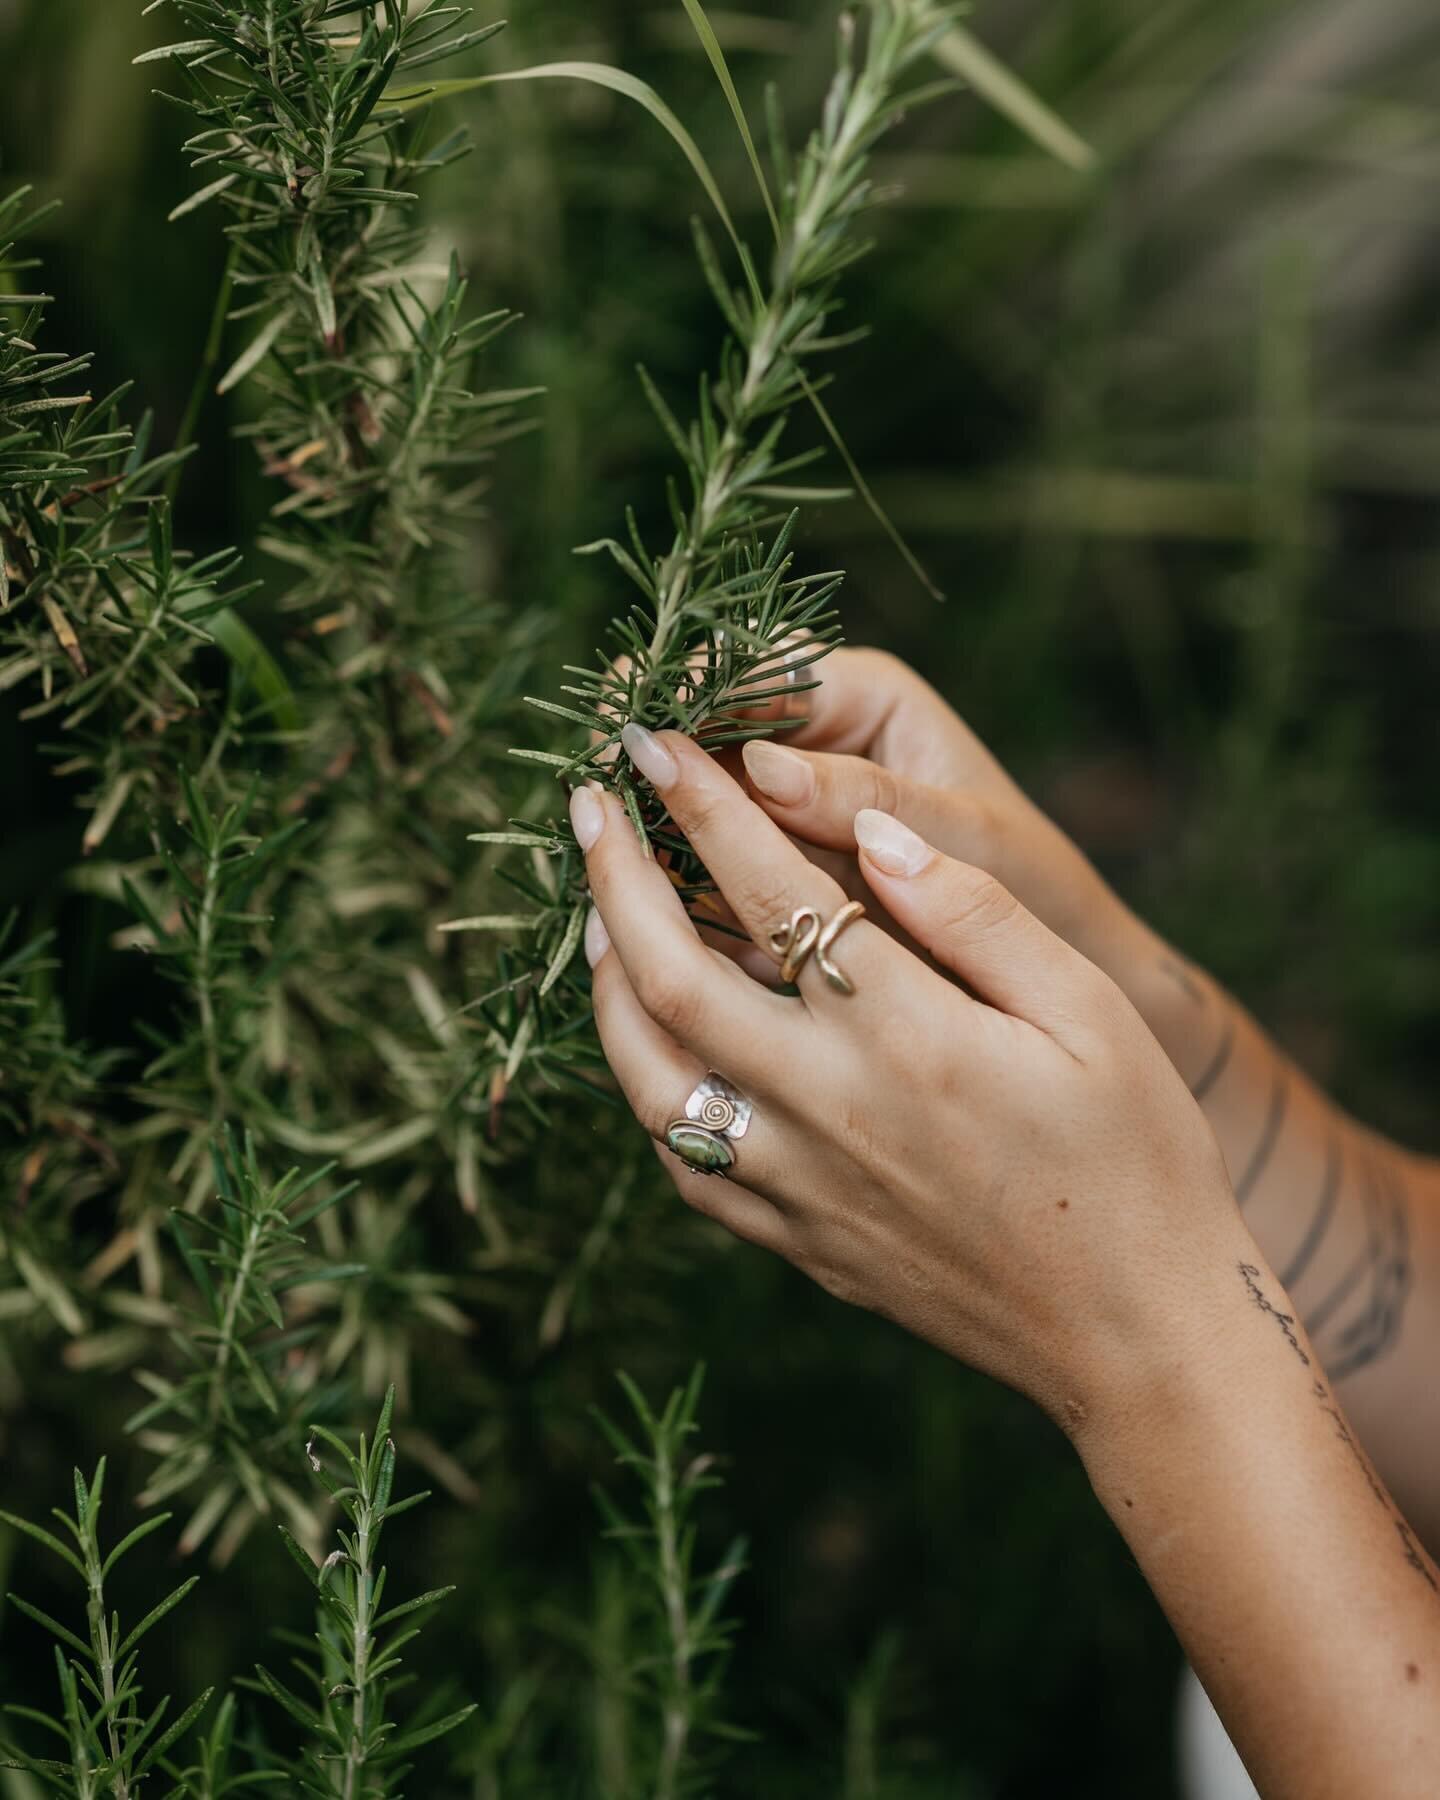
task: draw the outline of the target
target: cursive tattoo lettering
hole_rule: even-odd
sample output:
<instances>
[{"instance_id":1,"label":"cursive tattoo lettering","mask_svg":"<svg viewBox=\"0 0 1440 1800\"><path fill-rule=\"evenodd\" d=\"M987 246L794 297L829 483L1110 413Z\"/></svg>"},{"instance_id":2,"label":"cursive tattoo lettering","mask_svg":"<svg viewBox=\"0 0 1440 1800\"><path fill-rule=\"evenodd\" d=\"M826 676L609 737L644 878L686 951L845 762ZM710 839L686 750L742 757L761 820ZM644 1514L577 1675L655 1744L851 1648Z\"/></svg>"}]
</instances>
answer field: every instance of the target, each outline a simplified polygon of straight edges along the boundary
<instances>
[{"instance_id":1,"label":"cursive tattoo lettering","mask_svg":"<svg viewBox=\"0 0 1440 1800\"><path fill-rule=\"evenodd\" d=\"M1312 1396L1333 1427L1336 1436L1356 1463L1377 1503L1383 1507L1397 1534L1406 1563L1433 1591L1440 1592L1434 1570L1421 1552L1413 1533L1380 1481L1323 1380L1313 1373L1314 1362L1298 1338L1295 1315L1282 1311L1265 1293L1261 1285L1261 1272L1255 1265L1243 1262L1236 1265L1250 1299L1260 1312L1276 1321L1282 1335L1304 1367L1312 1370L1311 1384Z\"/></svg>"},{"instance_id":2,"label":"cursive tattoo lettering","mask_svg":"<svg viewBox=\"0 0 1440 1800\"><path fill-rule=\"evenodd\" d=\"M1295 1327L1296 1321L1294 1315L1282 1312L1267 1298L1259 1284L1260 1272L1257 1266L1242 1262L1237 1266L1252 1301L1261 1312L1275 1319L1284 1337L1305 1367L1311 1366L1311 1359L1300 1343Z\"/></svg>"}]
</instances>

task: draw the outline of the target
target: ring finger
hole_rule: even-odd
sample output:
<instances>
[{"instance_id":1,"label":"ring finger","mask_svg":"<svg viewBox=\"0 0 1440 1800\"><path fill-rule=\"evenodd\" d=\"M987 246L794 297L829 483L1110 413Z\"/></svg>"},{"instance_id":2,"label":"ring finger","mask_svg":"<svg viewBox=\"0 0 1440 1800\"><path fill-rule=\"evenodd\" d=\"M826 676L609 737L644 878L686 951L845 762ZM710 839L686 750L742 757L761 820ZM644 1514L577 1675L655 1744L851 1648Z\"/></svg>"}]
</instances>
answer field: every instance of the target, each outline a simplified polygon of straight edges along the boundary
<instances>
[{"instance_id":1,"label":"ring finger","mask_svg":"<svg viewBox=\"0 0 1440 1800\"><path fill-rule=\"evenodd\" d=\"M643 1009L596 913L587 930L587 955L594 956L593 991L596 1019L607 1060L639 1122L662 1149L662 1158L685 1202L745 1239L776 1251L784 1250L785 1224L778 1209L749 1185L776 1157L773 1128L756 1107L740 1138L716 1133L733 1163L725 1180L699 1171L669 1147L671 1128L685 1117L686 1096L692 1095L708 1073L703 1064L669 1037Z\"/></svg>"}]
</instances>

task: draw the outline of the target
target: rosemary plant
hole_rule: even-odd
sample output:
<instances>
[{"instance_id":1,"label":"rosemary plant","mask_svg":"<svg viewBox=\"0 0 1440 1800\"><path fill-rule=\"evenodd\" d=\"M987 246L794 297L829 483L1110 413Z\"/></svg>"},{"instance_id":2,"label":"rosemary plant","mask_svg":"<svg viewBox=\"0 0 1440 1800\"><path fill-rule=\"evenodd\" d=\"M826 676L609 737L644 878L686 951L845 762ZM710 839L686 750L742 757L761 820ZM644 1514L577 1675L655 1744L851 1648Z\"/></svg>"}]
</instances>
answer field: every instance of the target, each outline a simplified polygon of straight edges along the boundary
<instances>
[{"instance_id":1,"label":"rosemary plant","mask_svg":"<svg viewBox=\"0 0 1440 1800\"><path fill-rule=\"evenodd\" d=\"M167 1753L186 1733L210 1701L208 1689L167 1726L168 1698L142 1713L138 1645L193 1589L196 1577L183 1581L126 1633L107 1601L105 1582L118 1561L146 1537L167 1524L170 1514L155 1514L126 1535L107 1555L100 1546L99 1527L106 1468L103 1457L89 1483L76 1470L74 1515L53 1509L65 1538L9 1513L0 1513L0 1521L61 1559L85 1586L85 1637L16 1595L8 1596L15 1607L53 1636L61 1709L54 1715L10 1703L2 1708L7 1716L39 1728L65 1746L66 1755L40 1757L0 1742L1 1766L26 1770L68 1800L131 1800L152 1768L164 1769Z\"/></svg>"},{"instance_id":2,"label":"rosemary plant","mask_svg":"<svg viewBox=\"0 0 1440 1800\"><path fill-rule=\"evenodd\" d=\"M701 379L694 420L684 428L643 368L642 387L683 469L667 490L674 535L663 552L650 548L630 511L625 539L604 538L581 551L608 554L639 595L612 624L610 650L594 668L571 668L566 703L537 699L532 704L585 730L583 744L566 752L518 750L514 754L548 763L564 781L597 780L618 793L640 835L671 858L682 893L695 897L709 886L648 785L637 779L619 742L626 723L682 730L712 750L778 729L749 715L772 699L812 686L801 678L838 639L833 601L843 578L838 572L800 573L791 549L799 501L840 497L846 491L796 487L794 479L821 451L784 455L781 442L796 405L817 399L817 362L864 334L836 329L839 278L866 250L860 224L876 196L866 168L875 143L908 109L949 83L912 85L906 79L952 26L957 9L936 0L867 0L865 28L850 11L841 18L838 66L818 124L798 158L792 158L775 95L768 106L770 150L779 196L773 201L738 103L733 101L776 236L767 279L737 237L743 281L734 287L703 224L694 228L699 262L727 330L717 372ZM500 985L477 1004L488 1080L507 1088L523 1065L549 1081L573 1069L587 1004L584 980L572 971L587 906L581 860L565 822L521 820L479 839L526 846L531 865L510 875L526 910L452 921L450 930L526 930L531 953L502 963ZM688 8L733 97L733 85L698 6Z\"/></svg>"},{"instance_id":3,"label":"rosemary plant","mask_svg":"<svg viewBox=\"0 0 1440 1800\"><path fill-rule=\"evenodd\" d=\"M432 138L429 111L416 120L388 101L391 84L485 41L499 26L469 24L467 7L293 0L166 0L186 37L146 55L176 71L197 126L188 151L205 182L181 212L212 202L223 208L230 255L221 304L245 340L218 386L244 390L254 415L242 426L277 493L257 547L283 571L290 662L304 728L273 796L272 819L307 818L303 876L285 886L283 934L266 943L274 978L265 1008L264 1054L288 1079L244 1115L255 1130L303 1154L339 1155L354 1169L378 1169L403 1155L422 1173L424 1191L458 1192L498 1254L506 1239L487 1190L483 1103L463 1083L466 1050L454 1020L465 991L457 944L428 933L425 920L480 891L481 861L463 845L463 822L504 816L485 771L503 747L502 719L519 687L535 618L514 622L474 594L470 566L489 462L497 446L525 426L521 391L477 389L477 359L512 315L469 312L467 282L453 256L435 257L416 204L421 187L466 154L464 132ZM372 1249L397 1248L418 1193L401 1205L366 1189ZM407 1297L401 1266L374 1268L376 1311L395 1324ZM380 1387L404 1374L394 1363L374 1373ZM360 1282L348 1304L364 1308L368 1283Z\"/></svg>"},{"instance_id":4,"label":"rosemary plant","mask_svg":"<svg viewBox=\"0 0 1440 1800\"><path fill-rule=\"evenodd\" d=\"M83 781L84 852L93 855L114 836L140 851L148 827L179 800L178 762L193 757L198 766L205 737L197 722L217 697L196 673L197 653L222 626L238 654L251 639L230 609L246 590L232 584L238 565L230 551L197 560L177 550L161 483L180 463L178 453L149 454L149 418L134 433L121 421L122 388L97 401L85 388L90 358L39 348L48 296L14 291L16 274L34 267L14 246L41 218L22 189L0 201L0 688L28 696L21 717L55 722L65 737L56 772ZM19 1282L0 1294L0 1310L14 1318L38 1307L72 1335L83 1331L91 1305L79 1292L67 1231L78 1205L116 1180L122 1161L104 1112L115 1059L104 1047L71 1044L41 943L11 949L0 974L0 1005L13 1029L3 1078L5 1127L23 1140L4 1151L3 1168L22 1204L6 1221L0 1243ZM86 878L103 883L107 876L92 866Z\"/></svg>"},{"instance_id":5,"label":"rosemary plant","mask_svg":"<svg viewBox=\"0 0 1440 1800\"><path fill-rule=\"evenodd\" d=\"M305 1177L293 1170L274 1185L264 1181L253 1141L240 1148L223 1134L212 1155L218 1205L212 1215L172 1214L171 1232L196 1290L198 1306L169 1334L176 1360L185 1373L173 1379L142 1367L135 1374L153 1398L127 1422L159 1460L139 1500L144 1506L162 1502L208 1478L205 1496L179 1536L179 1550L186 1554L199 1547L222 1518L227 1521L216 1554L226 1562L252 1524L278 1504L306 1542L318 1542L318 1520L288 1482L269 1472L282 1465L300 1430L304 1407L333 1406L342 1396L326 1389L312 1347L324 1317L313 1312L286 1318L283 1297L343 1281L362 1272L358 1265L336 1265L316 1256L306 1234L312 1223L347 1197L352 1188L327 1186L328 1164Z\"/></svg>"},{"instance_id":6,"label":"rosemary plant","mask_svg":"<svg viewBox=\"0 0 1440 1800\"><path fill-rule=\"evenodd\" d=\"M724 1612L730 1591L744 1564L744 1541L732 1542L715 1568L702 1574L696 1567L696 1509L701 1494L719 1485L712 1457L692 1451L704 1371L697 1367L684 1387L674 1390L660 1413L652 1409L635 1383L622 1373L618 1378L634 1416L634 1436L601 1413L595 1414L621 1465L638 1477L644 1491L639 1515L628 1515L600 1488L595 1491L612 1539L621 1546L648 1598L638 1634L642 1647L628 1670L629 1682L644 1698L644 1716L654 1724L648 1774L635 1777L635 1790L665 1800L702 1790L714 1747L704 1741L743 1736L723 1719L721 1691L726 1656L734 1627Z\"/></svg>"},{"instance_id":7,"label":"rosemary plant","mask_svg":"<svg viewBox=\"0 0 1440 1800\"><path fill-rule=\"evenodd\" d=\"M17 944L17 921L14 915L0 923L0 1040L5 1047L0 1068L0 1190L11 1202L0 1219L0 1266L7 1264L17 1280L0 1290L0 1321L12 1328L22 1325L78 1330L84 1321L68 1227L75 1210L107 1187L114 1174L115 1156L97 1132L96 1105L113 1060L72 1042L52 984L56 966L48 936ZM0 1337L0 1371L13 1369L4 1335Z\"/></svg>"},{"instance_id":8,"label":"rosemary plant","mask_svg":"<svg viewBox=\"0 0 1440 1800\"><path fill-rule=\"evenodd\" d=\"M177 553L161 485L180 460L180 452L150 454L151 423L147 415L133 433L120 418L123 386L97 401L85 384L92 358L38 348L48 295L9 291L12 278L36 265L14 248L51 208L31 209L25 188L0 200L0 635L0 692L25 684L38 692L21 717L56 718L69 739L61 774L84 774L89 781L86 853L99 849L134 793L163 794L184 725L202 705L191 671L197 647L211 640L205 625L247 590L230 586L239 562L228 550L197 561Z\"/></svg>"},{"instance_id":9,"label":"rosemary plant","mask_svg":"<svg viewBox=\"0 0 1440 1800\"><path fill-rule=\"evenodd\" d=\"M385 1569L378 1559L385 1524L427 1499L427 1492L392 1500L397 1450L389 1433L395 1400L393 1388L386 1396L372 1438L360 1437L357 1451L323 1426L314 1425L305 1450L314 1475L330 1494L345 1519L339 1543L318 1568L288 1533L281 1532L293 1556L314 1586L320 1619L314 1646L301 1668L314 1692L313 1702L304 1700L262 1666L257 1668L258 1685L307 1733L301 1761L293 1771L298 1791L335 1800L383 1800L400 1793L409 1754L459 1727L476 1709L469 1704L440 1716L417 1719L398 1733L389 1713L391 1692L400 1684L401 1649L419 1634L414 1619L455 1590L448 1586L387 1606ZM325 1452L337 1454L345 1474L337 1477L326 1465Z\"/></svg>"}]
</instances>

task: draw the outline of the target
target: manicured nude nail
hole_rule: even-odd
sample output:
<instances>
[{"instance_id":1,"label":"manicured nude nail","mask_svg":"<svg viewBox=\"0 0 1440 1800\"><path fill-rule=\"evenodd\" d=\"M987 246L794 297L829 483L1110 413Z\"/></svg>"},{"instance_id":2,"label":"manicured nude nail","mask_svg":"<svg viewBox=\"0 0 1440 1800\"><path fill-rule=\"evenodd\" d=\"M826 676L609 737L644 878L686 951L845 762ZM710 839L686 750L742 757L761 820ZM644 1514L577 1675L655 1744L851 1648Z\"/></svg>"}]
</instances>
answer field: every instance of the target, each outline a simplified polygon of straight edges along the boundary
<instances>
[{"instance_id":1,"label":"manicured nude nail","mask_svg":"<svg viewBox=\"0 0 1440 1800\"><path fill-rule=\"evenodd\" d=\"M854 827L857 842L868 858L884 873L899 876L912 876L921 872L932 859L934 852L924 840L893 816L873 809L864 809L855 814Z\"/></svg>"},{"instance_id":2,"label":"manicured nude nail","mask_svg":"<svg viewBox=\"0 0 1440 1800\"><path fill-rule=\"evenodd\" d=\"M605 813L598 786L592 784L575 789L570 798L570 817L575 836L582 850L588 853L602 833L605 823Z\"/></svg>"},{"instance_id":3,"label":"manicured nude nail","mask_svg":"<svg viewBox=\"0 0 1440 1800\"><path fill-rule=\"evenodd\" d=\"M804 758L790 749L761 740L752 740L744 745L742 754L746 769L755 787L764 795L781 805L789 807L804 805L813 798L816 785L814 770Z\"/></svg>"},{"instance_id":4,"label":"manicured nude nail","mask_svg":"<svg viewBox=\"0 0 1440 1800\"><path fill-rule=\"evenodd\" d=\"M663 790L672 784L678 776L678 765L673 755L650 731L633 722L624 727L621 736L622 744L632 763L656 790Z\"/></svg>"},{"instance_id":5,"label":"manicured nude nail","mask_svg":"<svg viewBox=\"0 0 1440 1800\"><path fill-rule=\"evenodd\" d=\"M592 906L588 915L584 936L584 950L589 965L593 968L599 963L609 950L611 941L603 921L598 911Z\"/></svg>"}]
</instances>

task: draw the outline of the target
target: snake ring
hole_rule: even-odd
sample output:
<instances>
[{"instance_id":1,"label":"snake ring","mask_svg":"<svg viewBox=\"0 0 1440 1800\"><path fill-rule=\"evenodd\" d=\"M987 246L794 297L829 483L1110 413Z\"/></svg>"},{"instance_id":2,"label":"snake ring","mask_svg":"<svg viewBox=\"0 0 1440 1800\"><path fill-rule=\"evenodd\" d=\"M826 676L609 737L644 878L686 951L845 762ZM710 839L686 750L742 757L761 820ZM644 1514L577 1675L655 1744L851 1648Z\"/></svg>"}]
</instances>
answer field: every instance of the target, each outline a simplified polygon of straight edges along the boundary
<instances>
[{"instance_id":1,"label":"snake ring","mask_svg":"<svg viewBox=\"0 0 1440 1800\"><path fill-rule=\"evenodd\" d=\"M824 923L815 907L803 907L796 910L788 921L770 934L771 949L781 958L780 975L786 986L794 983L812 955L829 985L841 994L852 995L855 991L853 983L835 964L830 953L841 934L866 912L860 901L851 901L839 910L828 923Z\"/></svg>"},{"instance_id":2,"label":"snake ring","mask_svg":"<svg viewBox=\"0 0 1440 1800\"><path fill-rule=\"evenodd\" d=\"M685 1102L684 1116L671 1122L666 1128L666 1146L696 1173L728 1175L736 1163L736 1154L731 1144L746 1134L754 1112L753 1103L716 1071L708 1072Z\"/></svg>"}]
</instances>

